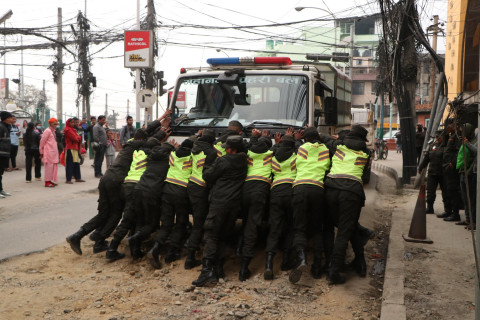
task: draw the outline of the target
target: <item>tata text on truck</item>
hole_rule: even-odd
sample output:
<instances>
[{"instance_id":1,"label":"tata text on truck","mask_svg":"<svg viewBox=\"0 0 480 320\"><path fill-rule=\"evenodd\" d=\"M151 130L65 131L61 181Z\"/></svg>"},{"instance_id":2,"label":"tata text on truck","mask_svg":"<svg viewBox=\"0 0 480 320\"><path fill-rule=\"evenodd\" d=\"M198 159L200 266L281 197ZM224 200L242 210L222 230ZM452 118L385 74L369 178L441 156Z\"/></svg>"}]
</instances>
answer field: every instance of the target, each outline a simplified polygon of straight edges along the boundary
<instances>
[{"instance_id":1,"label":"tata text on truck","mask_svg":"<svg viewBox=\"0 0 480 320\"><path fill-rule=\"evenodd\" d=\"M318 127L321 132L332 134L344 127L349 127L351 123L351 79L339 70L327 63L293 62L288 57L249 57L245 58L213 58L206 60L210 67L198 69L183 68L177 79L168 107L173 109L172 137L179 140L195 134L198 130L208 127L214 130L220 136L226 129L230 120L237 120L244 125L244 134L249 137L252 129L268 130L272 133L283 132L289 127L299 129L307 125Z\"/></svg>"}]
</instances>

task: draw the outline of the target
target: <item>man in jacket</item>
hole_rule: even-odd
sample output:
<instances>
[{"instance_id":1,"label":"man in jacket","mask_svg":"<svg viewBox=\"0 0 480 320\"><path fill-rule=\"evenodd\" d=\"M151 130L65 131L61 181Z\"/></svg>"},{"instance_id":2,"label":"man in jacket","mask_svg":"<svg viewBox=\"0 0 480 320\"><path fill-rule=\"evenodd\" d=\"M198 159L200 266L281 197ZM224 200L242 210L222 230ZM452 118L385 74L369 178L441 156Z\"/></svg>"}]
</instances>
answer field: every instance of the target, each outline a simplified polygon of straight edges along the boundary
<instances>
[{"instance_id":1,"label":"man in jacket","mask_svg":"<svg viewBox=\"0 0 480 320\"><path fill-rule=\"evenodd\" d=\"M82 138L75 129L74 124L79 119L75 118L71 118L66 121L66 126L64 130L65 140L65 157L66 179L66 184L74 184L71 180L73 175L76 182L85 182L81 177L80 162L80 158L81 142Z\"/></svg>"},{"instance_id":2,"label":"man in jacket","mask_svg":"<svg viewBox=\"0 0 480 320\"><path fill-rule=\"evenodd\" d=\"M94 167L95 177L100 178L103 176L102 171L102 166L105 155L105 152L107 145L108 138L104 127L103 127L106 122L106 116L100 115L97 120L97 124L93 128L93 140L97 145L95 152L94 163Z\"/></svg>"},{"instance_id":3,"label":"man in jacket","mask_svg":"<svg viewBox=\"0 0 480 320\"><path fill-rule=\"evenodd\" d=\"M326 197L331 217L338 229L333 249L328 278L329 284L340 284L346 281L339 273L345 263L345 256L348 243L351 240L353 249L355 253L355 259L353 265L357 271L364 277L366 273L366 266L358 221L361 210L365 202L365 195L362 180L364 169L369 160L369 152L365 144L368 131L359 125L354 125L351 130L343 140L338 142L332 161L332 166L330 171L325 180L326 192Z\"/></svg>"},{"instance_id":4,"label":"man in jacket","mask_svg":"<svg viewBox=\"0 0 480 320\"><path fill-rule=\"evenodd\" d=\"M134 136L136 129L133 125L133 117L131 116L127 116L126 120L127 124L125 126L124 125L120 131L120 142L122 146L130 139Z\"/></svg>"},{"instance_id":5,"label":"man in jacket","mask_svg":"<svg viewBox=\"0 0 480 320\"><path fill-rule=\"evenodd\" d=\"M208 185L212 185L210 208L204 226L206 243L203 252L202 269L198 279L192 282L192 284L199 287L216 283L219 277L223 279L223 266L218 264L224 260L224 253L226 245L225 241L232 231L238 214L241 203L242 188L247 172L247 156L245 152L243 140L241 136L229 136L226 141L222 146L226 153L223 157L217 158L212 166L204 171L202 176Z\"/></svg>"},{"instance_id":6,"label":"man in jacket","mask_svg":"<svg viewBox=\"0 0 480 320\"><path fill-rule=\"evenodd\" d=\"M202 177L204 169L210 167L216 159L217 155L216 151L213 146L215 139L215 134L213 130L209 129L203 129L199 135L198 139L194 142L192 150L192 170L187 187L188 196L192 207L193 225L190 236L187 241L188 253L185 263L185 269L191 269L201 264L201 261L195 259L195 253L199 250L203 234L203 226L208 212L209 204L208 202L209 188Z\"/></svg>"},{"instance_id":7,"label":"man in jacket","mask_svg":"<svg viewBox=\"0 0 480 320\"><path fill-rule=\"evenodd\" d=\"M0 114L1 123L0 121L0 199L12 194L6 192L3 188L2 181L2 176L6 168L8 168L9 164L11 146L10 135L10 127L13 123L15 118L11 113L3 110Z\"/></svg>"}]
</instances>

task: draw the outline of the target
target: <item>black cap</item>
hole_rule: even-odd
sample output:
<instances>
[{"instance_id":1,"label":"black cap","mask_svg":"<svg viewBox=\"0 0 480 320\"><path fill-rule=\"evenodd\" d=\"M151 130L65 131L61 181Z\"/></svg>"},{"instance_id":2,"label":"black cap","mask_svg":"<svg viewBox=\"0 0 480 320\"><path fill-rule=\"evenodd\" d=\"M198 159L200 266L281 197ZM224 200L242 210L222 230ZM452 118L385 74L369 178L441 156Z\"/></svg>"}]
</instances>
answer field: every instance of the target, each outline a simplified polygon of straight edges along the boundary
<instances>
[{"instance_id":1,"label":"black cap","mask_svg":"<svg viewBox=\"0 0 480 320\"><path fill-rule=\"evenodd\" d=\"M2 111L0 114L1 121L3 121L11 117L13 117L15 116L11 113L7 111Z\"/></svg>"},{"instance_id":2,"label":"black cap","mask_svg":"<svg viewBox=\"0 0 480 320\"><path fill-rule=\"evenodd\" d=\"M368 130L363 127L359 125L353 125L348 135L351 136L359 137L360 138L367 142L368 142L367 136L368 132Z\"/></svg>"},{"instance_id":3,"label":"black cap","mask_svg":"<svg viewBox=\"0 0 480 320\"><path fill-rule=\"evenodd\" d=\"M272 140L270 138L263 136L258 139L258 142L265 143L269 148L272 147Z\"/></svg>"},{"instance_id":4,"label":"black cap","mask_svg":"<svg viewBox=\"0 0 480 320\"><path fill-rule=\"evenodd\" d=\"M313 140L321 138L320 137L317 128L313 127L307 127L304 131L304 138L306 138L308 140Z\"/></svg>"},{"instance_id":5,"label":"black cap","mask_svg":"<svg viewBox=\"0 0 480 320\"><path fill-rule=\"evenodd\" d=\"M242 150L243 148L243 138L239 135L235 135L233 136L229 136L226 140L226 142L222 144L222 147L225 149L230 148L238 150Z\"/></svg>"},{"instance_id":6,"label":"black cap","mask_svg":"<svg viewBox=\"0 0 480 320\"><path fill-rule=\"evenodd\" d=\"M182 142L180 146L184 148L188 148L191 149L193 147L194 141L189 138L187 139L186 139Z\"/></svg>"}]
</instances>

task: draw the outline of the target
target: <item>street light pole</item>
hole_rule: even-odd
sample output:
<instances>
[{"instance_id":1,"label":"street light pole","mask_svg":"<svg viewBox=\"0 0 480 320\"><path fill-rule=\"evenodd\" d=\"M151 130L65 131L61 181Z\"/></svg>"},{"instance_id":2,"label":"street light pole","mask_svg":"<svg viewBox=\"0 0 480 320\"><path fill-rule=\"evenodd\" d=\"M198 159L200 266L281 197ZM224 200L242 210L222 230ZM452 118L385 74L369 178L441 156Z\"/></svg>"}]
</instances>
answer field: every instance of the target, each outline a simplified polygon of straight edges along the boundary
<instances>
[{"instance_id":1,"label":"street light pole","mask_svg":"<svg viewBox=\"0 0 480 320\"><path fill-rule=\"evenodd\" d=\"M4 30L6 27L5 22L13 15L13 11L11 10L10 10L1 17L0 18L0 24L3 23L4 25ZM4 78L6 78L6 52L4 52ZM4 49L6 49L6 34L4 37Z\"/></svg>"}]
</instances>

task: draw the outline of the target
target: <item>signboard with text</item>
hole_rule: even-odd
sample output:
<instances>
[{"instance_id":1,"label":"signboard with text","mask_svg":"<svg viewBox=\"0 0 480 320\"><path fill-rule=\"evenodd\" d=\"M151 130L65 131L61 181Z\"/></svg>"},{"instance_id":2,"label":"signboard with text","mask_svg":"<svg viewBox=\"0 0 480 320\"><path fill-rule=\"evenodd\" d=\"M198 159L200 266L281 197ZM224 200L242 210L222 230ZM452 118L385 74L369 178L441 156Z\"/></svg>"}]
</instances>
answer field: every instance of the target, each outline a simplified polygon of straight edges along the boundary
<instances>
[{"instance_id":1,"label":"signboard with text","mask_svg":"<svg viewBox=\"0 0 480 320\"><path fill-rule=\"evenodd\" d=\"M4 79L0 79L0 98L4 98L7 99L9 98L8 83L9 83L8 80L10 79L6 78L2 78Z\"/></svg>"},{"instance_id":2,"label":"signboard with text","mask_svg":"<svg viewBox=\"0 0 480 320\"><path fill-rule=\"evenodd\" d=\"M146 30L132 30L130 31L125 31L124 38L124 66L127 68L153 68L153 32Z\"/></svg>"}]
</instances>

